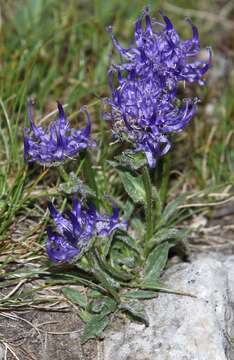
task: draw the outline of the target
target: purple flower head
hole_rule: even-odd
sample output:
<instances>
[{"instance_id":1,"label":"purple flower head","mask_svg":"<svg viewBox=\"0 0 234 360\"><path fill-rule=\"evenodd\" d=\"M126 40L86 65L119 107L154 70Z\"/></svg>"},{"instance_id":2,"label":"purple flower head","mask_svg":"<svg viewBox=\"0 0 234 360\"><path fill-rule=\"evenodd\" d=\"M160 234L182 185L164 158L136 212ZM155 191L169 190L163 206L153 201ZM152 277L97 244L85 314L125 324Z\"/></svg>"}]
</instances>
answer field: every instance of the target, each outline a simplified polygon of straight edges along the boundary
<instances>
[{"instance_id":1,"label":"purple flower head","mask_svg":"<svg viewBox=\"0 0 234 360\"><path fill-rule=\"evenodd\" d=\"M49 207L50 214L55 224L56 232L53 232L50 227L47 229L48 235L47 245L46 246L48 255L51 260L55 262L69 262L75 257L82 256L85 251L87 251L92 244L93 239L97 237L108 237L117 229L126 229L126 223L119 220L118 209L114 207L112 216L99 214L93 204L90 204L87 209L83 205L83 201L78 202L76 195L73 199L73 206L72 211L67 212L67 218L60 214L50 202L48 207Z\"/></svg>"},{"instance_id":2,"label":"purple flower head","mask_svg":"<svg viewBox=\"0 0 234 360\"><path fill-rule=\"evenodd\" d=\"M118 81L119 85L116 89L113 84L113 78L114 74L112 69L109 74L109 79L112 97L106 101L111 107L111 112L107 115L107 119L113 120L113 132L118 137L125 135L133 144L135 151L143 151L147 158L150 167L156 166L156 160L167 153L171 146L170 142L167 136L171 133L176 133L182 131L194 115L196 108L196 100L186 99L183 101L182 105L178 105L179 101L176 98L176 92L161 91L157 80L153 78L137 78L133 70L124 79L118 70Z\"/></svg>"},{"instance_id":3,"label":"purple flower head","mask_svg":"<svg viewBox=\"0 0 234 360\"><path fill-rule=\"evenodd\" d=\"M57 103L59 115L58 119L51 124L51 125L44 128L40 126L36 126L33 120L33 104L30 100L28 107L28 113L30 124L30 128L24 129L24 156L27 161L30 162L36 161L44 165L51 165L63 162L69 158L73 158L81 151L91 146L95 146L94 142L89 139L91 128L91 123L89 114L85 106L80 110L85 113L87 121L86 127L81 130L75 130L70 128L62 106L59 102Z\"/></svg>"},{"instance_id":4,"label":"purple flower head","mask_svg":"<svg viewBox=\"0 0 234 360\"><path fill-rule=\"evenodd\" d=\"M209 57L208 62L196 59L200 53L199 36L197 28L192 23L190 19L185 20L191 25L192 33L192 38L188 40L182 41L169 18L162 13L160 13L163 23L155 19L151 19L149 13L149 9L146 8L136 22L134 34L136 46L126 49L122 48L112 31L112 27L107 28L111 35L114 46L122 57L128 61L116 66L119 70L129 71L134 69L137 75L141 77L153 78L160 82L162 86L171 89L177 86L177 81L193 82L197 82L201 85L204 85L203 76L207 71L211 64L211 50L208 48ZM144 19L145 25L143 23Z\"/></svg>"},{"instance_id":5,"label":"purple flower head","mask_svg":"<svg viewBox=\"0 0 234 360\"><path fill-rule=\"evenodd\" d=\"M190 40L182 41L168 17L161 13L163 24L155 19L150 19L148 7L136 22L135 27L135 40L136 46L126 49L122 48L113 34L111 28L109 28L114 46L126 62L112 66L109 72L109 84L111 91L111 97L106 102L111 108L110 112L105 115L106 119L113 121L113 131L115 136L120 139L124 138L131 142L136 152L141 151L145 153L150 167L154 167L158 158L166 154L171 146L169 137L171 133L176 133L182 131L195 114L197 99L185 99L181 101L177 98L180 81L191 83L196 82L200 85L204 84L203 77L211 63L211 53L209 49L209 59L207 63L197 59L200 51L198 29L187 19L192 29L192 36Z\"/></svg>"}]
</instances>

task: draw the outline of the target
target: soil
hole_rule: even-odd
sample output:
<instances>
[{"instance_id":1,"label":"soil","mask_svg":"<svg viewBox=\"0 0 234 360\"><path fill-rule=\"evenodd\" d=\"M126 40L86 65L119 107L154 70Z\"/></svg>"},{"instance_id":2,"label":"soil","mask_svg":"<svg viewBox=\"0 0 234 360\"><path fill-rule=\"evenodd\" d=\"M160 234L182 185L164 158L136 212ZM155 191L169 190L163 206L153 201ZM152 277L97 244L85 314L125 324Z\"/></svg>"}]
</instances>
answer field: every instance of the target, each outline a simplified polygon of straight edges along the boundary
<instances>
[{"instance_id":1,"label":"soil","mask_svg":"<svg viewBox=\"0 0 234 360\"><path fill-rule=\"evenodd\" d=\"M192 251L218 251L227 254L234 254L234 203L232 200L228 205L221 207L215 209L212 213L212 217L209 219L208 217L204 216L200 219L201 225L189 238L189 243Z\"/></svg>"},{"instance_id":2,"label":"soil","mask_svg":"<svg viewBox=\"0 0 234 360\"><path fill-rule=\"evenodd\" d=\"M3 347L2 356L0 350L0 359L15 360L15 359L24 360L92 360L97 359L97 345L96 341L90 341L82 347L79 339L83 329L83 324L76 313L74 309L70 308L69 312L47 311L42 311L35 309L29 309L22 311L2 313L0 323L0 338Z\"/></svg>"}]
</instances>

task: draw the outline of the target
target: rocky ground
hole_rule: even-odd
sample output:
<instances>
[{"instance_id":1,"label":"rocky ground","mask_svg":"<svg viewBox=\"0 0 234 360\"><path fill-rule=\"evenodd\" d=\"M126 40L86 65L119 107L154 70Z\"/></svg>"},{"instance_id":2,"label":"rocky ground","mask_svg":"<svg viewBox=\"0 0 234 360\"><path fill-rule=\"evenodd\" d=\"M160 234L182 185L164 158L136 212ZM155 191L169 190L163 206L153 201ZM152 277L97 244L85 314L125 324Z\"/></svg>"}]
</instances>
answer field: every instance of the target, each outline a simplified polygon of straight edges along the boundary
<instances>
[{"instance_id":1,"label":"rocky ground","mask_svg":"<svg viewBox=\"0 0 234 360\"><path fill-rule=\"evenodd\" d=\"M232 338L234 330L233 323L234 307L234 256L223 256L212 253L208 255L199 254L189 263L178 264L169 269L164 276L164 281L169 287L182 290L196 296L195 298L187 296L178 296L171 294L160 294L158 298L145 302L145 307L150 319L150 325L147 329L142 325L130 322L119 328L108 332L103 343L103 352L101 359L106 360L110 359L133 360L172 360L176 359L187 360L217 360L234 359L234 352L232 346Z\"/></svg>"},{"instance_id":2,"label":"rocky ground","mask_svg":"<svg viewBox=\"0 0 234 360\"><path fill-rule=\"evenodd\" d=\"M97 342L91 341L81 347L80 336L83 330L83 325L74 307L62 301L57 306L49 307L45 311L37 307L31 307L26 310L6 312L0 312L0 360L49 360L53 359L60 360L123 360L175 360L234 360L234 349L232 339L234 335L234 266L233 203L227 207L218 209L213 212L212 221L200 215L197 219L193 219L194 232L190 234L189 243L192 250L187 262L182 262L178 256L172 257L162 279L168 287L189 293L195 297L161 293L156 299L145 301L145 307L151 324L147 329L142 325L128 320L124 321L115 318L105 332L105 339ZM7 296L9 289L1 295Z\"/></svg>"},{"instance_id":3,"label":"rocky ground","mask_svg":"<svg viewBox=\"0 0 234 360\"><path fill-rule=\"evenodd\" d=\"M22 360L48 360L52 359L61 360L110 360L170 360L174 359L189 360L234 360L234 349L232 341L234 334L234 255L224 255L215 251L207 254L201 253L193 255L190 262L173 265L164 273L163 280L168 287L189 293L193 296L180 296L172 294L161 293L156 299L145 301L145 308L150 320L150 325L147 329L144 325L128 321L124 323L116 318L106 330L104 340L97 342L91 341L82 347L80 343L80 336L83 329L83 325L74 309L61 308L60 312L46 311L41 311L37 309L30 309L26 311L6 313L1 313L0 331L2 340L0 355L1 360L17 359Z\"/></svg>"}]
</instances>

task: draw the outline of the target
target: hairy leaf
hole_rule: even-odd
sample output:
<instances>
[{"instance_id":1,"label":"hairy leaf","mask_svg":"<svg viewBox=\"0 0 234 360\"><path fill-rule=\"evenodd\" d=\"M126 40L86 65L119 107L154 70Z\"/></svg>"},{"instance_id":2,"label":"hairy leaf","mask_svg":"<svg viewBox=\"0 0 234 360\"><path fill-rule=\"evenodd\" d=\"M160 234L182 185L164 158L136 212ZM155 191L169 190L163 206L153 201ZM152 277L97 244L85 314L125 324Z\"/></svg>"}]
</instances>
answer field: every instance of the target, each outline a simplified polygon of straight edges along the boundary
<instances>
[{"instance_id":1,"label":"hairy leaf","mask_svg":"<svg viewBox=\"0 0 234 360\"><path fill-rule=\"evenodd\" d=\"M149 255L147 259L144 271L144 281L156 281L159 277L167 262L168 257L168 253L171 246L168 242L164 242L153 249L151 253Z\"/></svg>"},{"instance_id":2,"label":"hairy leaf","mask_svg":"<svg viewBox=\"0 0 234 360\"><path fill-rule=\"evenodd\" d=\"M137 235L138 239L142 241L143 238L144 240L145 230L145 226L144 222L143 222L138 218L132 218L131 221L130 225L131 227Z\"/></svg>"},{"instance_id":3,"label":"hairy leaf","mask_svg":"<svg viewBox=\"0 0 234 360\"><path fill-rule=\"evenodd\" d=\"M117 159L119 163L120 166L123 166L129 168L133 170L137 170L146 164L147 162L145 155L143 152L134 153L131 151L128 150L124 152L119 156L116 156L115 159Z\"/></svg>"},{"instance_id":4,"label":"hairy leaf","mask_svg":"<svg viewBox=\"0 0 234 360\"><path fill-rule=\"evenodd\" d=\"M158 245L166 240L170 241L171 246L173 244L172 240L174 240L174 244L175 243L179 241L184 241L186 238L188 232L184 229L180 229L172 228L171 229L163 228L156 233L147 245L148 250L150 251L154 246L158 244Z\"/></svg>"},{"instance_id":5,"label":"hairy leaf","mask_svg":"<svg viewBox=\"0 0 234 360\"><path fill-rule=\"evenodd\" d=\"M81 294L78 290L71 288L63 288L62 291L64 295L67 299L73 303L82 307L82 308L86 308L87 306L87 297L83 294Z\"/></svg>"},{"instance_id":6,"label":"hairy leaf","mask_svg":"<svg viewBox=\"0 0 234 360\"><path fill-rule=\"evenodd\" d=\"M103 317L105 315L107 315L113 312L117 309L117 304L115 300L109 297L105 296L101 296L92 303L91 307L91 311L95 313L102 313Z\"/></svg>"},{"instance_id":7,"label":"hairy leaf","mask_svg":"<svg viewBox=\"0 0 234 360\"><path fill-rule=\"evenodd\" d=\"M146 290L153 290L161 292L169 293L183 296L187 296L191 297L196 298L196 295L182 291L167 287L167 285L166 285L161 282L157 281L158 282L152 281L144 281L139 284L135 284L138 288Z\"/></svg>"},{"instance_id":8,"label":"hairy leaf","mask_svg":"<svg viewBox=\"0 0 234 360\"><path fill-rule=\"evenodd\" d=\"M79 309L81 310L78 310L78 314L82 321L86 323L91 320L92 314L89 314L91 313L83 309Z\"/></svg>"},{"instance_id":9,"label":"hairy leaf","mask_svg":"<svg viewBox=\"0 0 234 360\"><path fill-rule=\"evenodd\" d=\"M115 278L118 280L124 281L128 281L132 279L133 277L133 275L119 269L114 266L114 261L112 266L111 264L110 264L106 261L100 257L99 258L99 263L102 269L113 278Z\"/></svg>"},{"instance_id":10,"label":"hairy leaf","mask_svg":"<svg viewBox=\"0 0 234 360\"><path fill-rule=\"evenodd\" d=\"M134 291L130 291L125 294L124 293L124 297L128 298L137 299L151 299L157 297L158 295L155 291L145 290L132 290Z\"/></svg>"},{"instance_id":11,"label":"hairy leaf","mask_svg":"<svg viewBox=\"0 0 234 360\"><path fill-rule=\"evenodd\" d=\"M69 174L69 179L67 182L60 184L59 189L67 194L78 193L85 197L88 195L89 196L95 197L96 195L94 191L87 185L83 183L81 179L79 179L73 172Z\"/></svg>"},{"instance_id":12,"label":"hairy leaf","mask_svg":"<svg viewBox=\"0 0 234 360\"><path fill-rule=\"evenodd\" d=\"M185 194L183 194L179 196L174 200L167 205L164 210L162 214L162 217L160 223L159 223L160 225L165 224L171 219L178 210L178 206L179 206L184 203L186 197Z\"/></svg>"},{"instance_id":13,"label":"hairy leaf","mask_svg":"<svg viewBox=\"0 0 234 360\"><path fill-rule=\"evenodd\" d=\"M147 326L149 326L149 320L147 315L145 311L144 305L142 303L135 299L130 299L132 300L124 301L123 301L119 307L121 309L128 312L131 315L136 319L142 322Z\"/></svg>"},{"instance_id":14,"label":"hairy leaf","mask_svg":"<svg viewBox=\"0 0 234 360\"><path fill-rule=\"evenodd\" d=\"M100 336L108 324L108 318L105 314L104 316L102 313L97 315L92 315L91 319L87 322L83 333L81 337L81 343L83 344L89 340L90 339L95 338Z\"/></svg>"},{"instance_id":15,"label":"hairy leaf","mask_svg":"<svg viewBox=\"0 0 234 360\"><path fill-rule=\"evenodd\" d=\"M120 177L126 192L127 192L129 196L130 196L134 203L143 203L143 205L146 201L146 196L143 181L141 176L135 177L133 176L128 172L119 171Z\"/></svg>"},{"instance_id":16,"label":"hairy leaf","mask_svg":"<svg viewBox=\"0 0 234 360\"><path fill-rule=\"evenodd\" d=\"M138 253L140 256L142 253L142 249L141 247L134 238L128 235L119 235L119 233L116 237L116 239L122 242L126 245L131 249Z\"/></svg>"}]
</instances>

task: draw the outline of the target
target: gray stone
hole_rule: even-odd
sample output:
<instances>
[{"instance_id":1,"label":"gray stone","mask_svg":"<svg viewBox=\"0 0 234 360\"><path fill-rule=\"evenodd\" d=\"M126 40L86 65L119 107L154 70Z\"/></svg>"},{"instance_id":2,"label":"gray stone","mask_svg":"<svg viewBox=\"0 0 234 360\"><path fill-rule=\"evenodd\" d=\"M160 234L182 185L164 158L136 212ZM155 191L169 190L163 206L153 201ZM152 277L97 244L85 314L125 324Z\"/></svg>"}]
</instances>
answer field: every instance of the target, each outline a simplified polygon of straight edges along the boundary
<instances>
[{"instance_id":1,"label":"gray stone","mask_svg":"<svg viewBox=\"0 0 234 360\"><path fill-rule=\"evenodd\" d=\"M205 360L219 360L234 359L228 339L231 335L232 315L231 305L234 301L234 257L232 256L219 260L214 256L202 257L189 263L176 265L165 272L164 281L169 287L196 295L196 298L171 294L160 294L158 298L145 302L145 306L151 325L147 328L143 325L132 322L128 322L117 329L108 331L102 346L102 354L98 354L101 360Z\"/></svg>"},{"instance_id":2,"label":"gray stone","mask_svg":"<svg viewBox=\"0 0 234 360\"><path fill-rule=\"evenodd\" d=\"M0 344L0 360L2 360L6 359L5 355L6 351Z\"/></svg>"}]
</instances>

